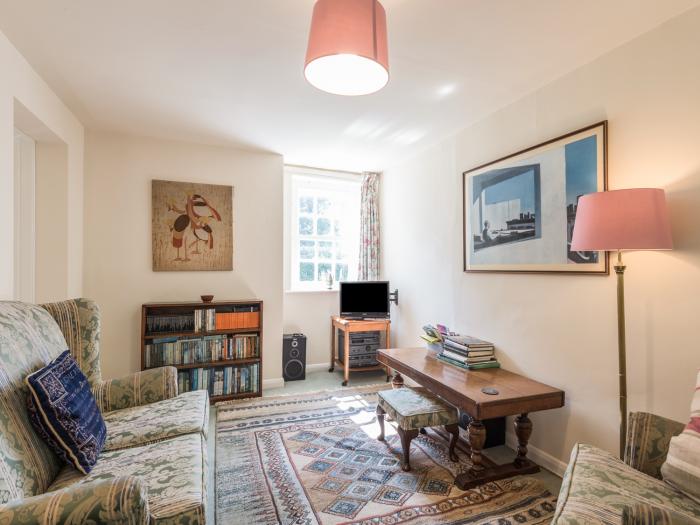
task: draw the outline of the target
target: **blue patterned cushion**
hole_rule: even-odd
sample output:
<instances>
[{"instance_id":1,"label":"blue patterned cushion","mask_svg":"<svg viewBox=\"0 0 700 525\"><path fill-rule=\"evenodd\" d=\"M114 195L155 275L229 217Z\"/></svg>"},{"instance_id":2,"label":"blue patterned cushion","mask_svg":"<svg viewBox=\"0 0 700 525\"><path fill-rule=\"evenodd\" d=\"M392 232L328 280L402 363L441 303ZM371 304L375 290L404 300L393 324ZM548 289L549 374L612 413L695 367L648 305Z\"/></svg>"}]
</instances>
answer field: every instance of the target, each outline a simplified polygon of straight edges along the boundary
<instances>
[{"instance_id":1,"label":"blue patterned cushion","mask_svg":"<svg viewBox=\"0 0 700 525\"><path fill-rule=\"evenodd\" d=\"M63 460L85 474L89 473L96 462L105 442L106 436L106 426L92 393L87 379L67 349L61 355L44 367L26 377L25 382L29 389L28 404L28 411L31 422L42 437Z\"/></svg>"}]
</instances>

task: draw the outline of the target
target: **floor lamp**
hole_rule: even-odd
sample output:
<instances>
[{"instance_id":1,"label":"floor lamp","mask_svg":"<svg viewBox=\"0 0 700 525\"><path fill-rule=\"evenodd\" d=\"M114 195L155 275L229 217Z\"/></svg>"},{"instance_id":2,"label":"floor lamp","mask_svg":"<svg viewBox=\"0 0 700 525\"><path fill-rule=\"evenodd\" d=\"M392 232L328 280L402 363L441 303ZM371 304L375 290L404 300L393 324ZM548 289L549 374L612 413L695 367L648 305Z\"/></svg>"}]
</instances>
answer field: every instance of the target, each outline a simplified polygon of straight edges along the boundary
<instances>
[{"instance_id":1,"label":"floor lamp","mask_svg":"<svg viewBox=\"0 0 700 525\"><path fill-rule=\"evenodd\" d=\"M617 260L614 267L617 278L618 351L619 365L620 443L620 457L623 458L627 428L626 344L625 339L624 282L625 267L622 262L622 250L672 250L672 238L664 191L660 189L639 188L595 193L582 196L578 202L571 251L617 251Z\"/></svg>"}]
</instances>

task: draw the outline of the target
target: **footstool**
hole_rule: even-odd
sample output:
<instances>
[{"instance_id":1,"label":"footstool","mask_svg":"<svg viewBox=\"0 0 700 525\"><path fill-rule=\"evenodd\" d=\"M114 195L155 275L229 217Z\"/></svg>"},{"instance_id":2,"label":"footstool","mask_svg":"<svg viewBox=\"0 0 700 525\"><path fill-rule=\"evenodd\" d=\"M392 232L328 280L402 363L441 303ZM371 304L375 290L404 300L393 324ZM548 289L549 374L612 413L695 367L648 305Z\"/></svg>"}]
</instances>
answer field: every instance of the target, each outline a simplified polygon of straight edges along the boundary
<instances>
[{"instance_id":1,"label":"footstool","mask_svg":"<svg viewBox=\"0 0 700 525\"><path fill-rule=\"evenodd\" d=\"M459 437L458 414L457 409L446 403L426 390L421 388L402 387L378 392L378 403L376 411L380 429L378 440L385 441L384 425L385 414L396 422L398 432L401 442L403 455L402 468L405 472L411 470L409 457L411 441L420 433L425 433L424 428L428 427L443 426L451 435L449 447L449 457L451 461L458 461L455 451L456 444Z\"/></svg>"}]
</instances>

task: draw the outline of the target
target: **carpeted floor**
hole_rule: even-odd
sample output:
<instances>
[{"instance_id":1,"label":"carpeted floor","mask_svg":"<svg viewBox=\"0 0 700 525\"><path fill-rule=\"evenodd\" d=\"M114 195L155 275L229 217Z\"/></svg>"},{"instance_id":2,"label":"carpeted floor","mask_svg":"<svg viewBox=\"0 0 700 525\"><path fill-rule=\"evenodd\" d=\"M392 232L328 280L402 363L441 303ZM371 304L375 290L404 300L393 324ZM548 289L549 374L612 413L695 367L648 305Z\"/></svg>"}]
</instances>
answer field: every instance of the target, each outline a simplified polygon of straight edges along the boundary
<instances>
[{"instance_id":1,"label":"carpeted floor","mask_svg":"<svg viewBox=\"0 0 700 525\"><path fill-rule=\"evenodd\" d=\"M319 393L246 400L219 405L217 409L216 438L216 490L215 499L217 523L275 524L308 523L330 524L351 523L395 524L409 522L416 525L439 524L539 524L551 521L556 499L537 478L518 477L487 484L469 491L461 491L452 484L453 477L471 466L466 455L462 450L459 463L452 463L447 457L446 442L438 434L431 432L414 440L411 450L412 472L405 473L400 469L398 437L389 424L386 443L377 441L378 428L375 415L376 391L387 386L379 385Z\"/></svg>"}]
</instances>

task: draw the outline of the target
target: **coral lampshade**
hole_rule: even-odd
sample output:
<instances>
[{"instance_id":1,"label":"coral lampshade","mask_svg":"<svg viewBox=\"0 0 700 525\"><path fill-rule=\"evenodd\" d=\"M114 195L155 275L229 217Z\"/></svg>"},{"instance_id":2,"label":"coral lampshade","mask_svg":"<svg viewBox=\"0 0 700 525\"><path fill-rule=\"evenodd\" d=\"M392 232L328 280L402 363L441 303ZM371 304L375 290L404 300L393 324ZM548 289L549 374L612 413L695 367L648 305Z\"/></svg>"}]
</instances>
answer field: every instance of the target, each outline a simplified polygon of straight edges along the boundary
<instances>
[{"instance_id":1,"label":"coral lampshade","mask_svg":"<svg viewBox=\"0 0 700 525\"><path fill-rule=\"evenodd\" d=\"M386 12L378 0L317 0L313 12L305 64L304 74L309 83L319 89L332 94L351 96L370 94L380 90L387 84L389 77Z\"/></svg>"},{"instance_id":2,"label":"coral lampshade","mask_svg":"<svg viewBox=\"0 0 700 525\"><path fill-rule=\"evenodd\" d=\"M669 216L663 189L637 188L595 193L583 196L579 199L572 241L571 249L576 251L657 250L669 250L673 248Z\"/></svg>"}]
</instances>

